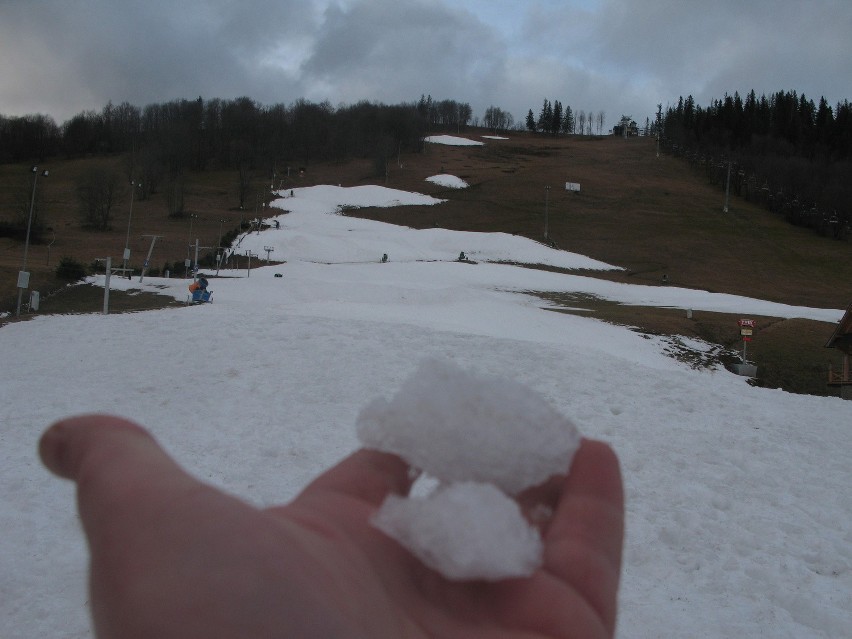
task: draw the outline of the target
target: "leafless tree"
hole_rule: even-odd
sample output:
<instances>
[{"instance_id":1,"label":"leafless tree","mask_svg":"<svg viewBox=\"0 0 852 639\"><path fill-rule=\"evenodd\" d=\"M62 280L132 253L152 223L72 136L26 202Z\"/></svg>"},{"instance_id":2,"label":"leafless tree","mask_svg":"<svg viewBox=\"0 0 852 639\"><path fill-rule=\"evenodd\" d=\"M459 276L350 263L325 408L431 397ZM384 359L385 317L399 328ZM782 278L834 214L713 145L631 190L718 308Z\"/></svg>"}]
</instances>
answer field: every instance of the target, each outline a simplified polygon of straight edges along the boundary
<instances>
[{"instance_id":1,"label":"leafless tree","mask_svg":"<svg viewBox=\"0 0 852 639\"><path fill-rule=\"evenodd\" d=\"M93 166L80 176L77 182L77 192L80 203L83 220L85 226L102 230L109 229L109 223L112 218L112 210L124 188L118 172L105 166Z\"/></svg>"}]
</instances>

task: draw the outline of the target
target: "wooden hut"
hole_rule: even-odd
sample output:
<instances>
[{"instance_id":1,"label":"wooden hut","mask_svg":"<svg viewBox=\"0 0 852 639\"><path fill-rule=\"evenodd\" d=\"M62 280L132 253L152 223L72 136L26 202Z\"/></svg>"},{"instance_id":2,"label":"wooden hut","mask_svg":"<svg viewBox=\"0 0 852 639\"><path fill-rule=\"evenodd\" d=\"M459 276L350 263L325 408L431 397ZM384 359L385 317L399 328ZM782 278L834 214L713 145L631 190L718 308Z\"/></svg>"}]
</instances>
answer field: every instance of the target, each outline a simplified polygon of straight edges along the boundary
<instances>
[{"instance_id":1,"label":"wooden hut","mask_svg":"<svg viewBox=\"0 0 852 639\"><path fill-rule=\"evenodd\" d=\"M830 365L828 376L828 385L840 387L840 395L845 399L852 399L852 368L850 364L852 360L852 305L851 303L826 345L827 348L835 348L842 352L843 356L841 370L835 372Z\"/></svg>"}]
</instances>

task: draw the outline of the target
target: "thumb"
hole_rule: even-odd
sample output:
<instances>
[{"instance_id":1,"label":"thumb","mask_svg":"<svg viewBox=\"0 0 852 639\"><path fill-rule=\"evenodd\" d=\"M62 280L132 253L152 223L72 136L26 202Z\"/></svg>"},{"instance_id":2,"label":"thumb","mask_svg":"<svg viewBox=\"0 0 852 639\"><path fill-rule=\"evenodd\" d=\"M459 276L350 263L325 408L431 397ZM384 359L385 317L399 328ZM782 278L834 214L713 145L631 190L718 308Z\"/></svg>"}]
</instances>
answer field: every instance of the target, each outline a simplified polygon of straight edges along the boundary
<instances>
[{"instance_id":1,"label":"thumb","mask_svg":"<svg viewBox=\"0 0 852 639\"><path fill-rule=\"evenodd\" d=\"M118 417L107 415L82 415L57 422L43 434L39 444L39 452L44 465L57 475L77 482L80 515L87 530L91 532L93 525L123 514L165 490L174 494L175 489L190 488L199 485L169 457L149 433L137 424Z\"/></svg>"},{"instance_id":2,"label":"thumb","mask_svg":"<svg viewBox=\"0 0 852 639\"><path fill-rule=\"evenodd\" d=\"M129 452L130 448L138 450L156 444L148 433L141 427L134 423L124 419L108 415L92 414L68 418L55 423L42 435L39 444L39 452L44 465L58 476L76 481L95 461L93 457L112 457L116 454Z\"/></svg>"}]
</instances>

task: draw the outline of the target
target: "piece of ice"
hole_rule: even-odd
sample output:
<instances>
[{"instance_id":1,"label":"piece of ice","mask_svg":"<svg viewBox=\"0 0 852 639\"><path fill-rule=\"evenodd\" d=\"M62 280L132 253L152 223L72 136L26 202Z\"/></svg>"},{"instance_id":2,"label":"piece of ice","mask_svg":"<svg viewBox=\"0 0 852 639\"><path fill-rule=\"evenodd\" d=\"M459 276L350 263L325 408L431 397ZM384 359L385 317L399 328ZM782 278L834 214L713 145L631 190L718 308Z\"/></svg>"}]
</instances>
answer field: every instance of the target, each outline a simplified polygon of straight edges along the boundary
<instances>
[{"instance_id":1,"label":"piece of ice","mask_svg":"<svg viewBox=\"0 0 852 639\"><path fill-rule=\"evenodd\" d=\"M566 473L581 439L577 428L533 390L515 381L489 375L468 372L450 363L429 359L401 387L391 401L380 398L373 400L361 412L357 421L357 435L364 446L398 454L412 465L445 482L470 481L493 483L508 494L516 494L528 487L540 484L553 475Z\"/></svg>"},{"instance_id":2,"label":"piece of ice","mask_svg":"<svg viewBox=\"0 0 852 639\"><path fill-rule=\"evenodd\" d=\"M543 547L538 531L526 522L516 502L492 485L472 482L461 482L440 488L427 497L409 498L390 494L372 520L375 526L398 541L424 563L450 579L461 580L481 579L492 580L529 576L542 562Z\"/></svg>"}]
</instances>

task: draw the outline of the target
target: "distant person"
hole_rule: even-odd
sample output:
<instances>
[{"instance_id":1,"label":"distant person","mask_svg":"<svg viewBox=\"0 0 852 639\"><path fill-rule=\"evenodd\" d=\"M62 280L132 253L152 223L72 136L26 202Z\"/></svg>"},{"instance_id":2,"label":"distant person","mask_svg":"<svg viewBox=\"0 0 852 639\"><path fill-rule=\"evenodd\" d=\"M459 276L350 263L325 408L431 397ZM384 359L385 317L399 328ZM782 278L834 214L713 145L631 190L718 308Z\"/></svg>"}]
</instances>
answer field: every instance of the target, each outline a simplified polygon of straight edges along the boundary
<instances>
[{"instance_id":1,"label":"distant person","mask_svg":"<svg viewBox=\"0 0 852 639\"><path fill-rule=\"evenodd\" d=\"M89 415L62 420L46 431L39 444L42 462L57 475L77 482L77 504L90 551L90 594L95 633L100 639L272 638L394 639L439 637L520 638L610 638L614 636L624 523L623 492L618 462L612 450L603 443L585 440L576 454L569 475L556 477L523 495L520 503L551 505L554 515L542 528L545 564L530 577L493 582L445 580L371 525L369 520L389 493L407 494L415 477L406 463L394 455L366 450L357 451L315 479L290 504L260 509L203 483L179 467L141 426L108 415Z\"/></svg>"}]
</instances>

